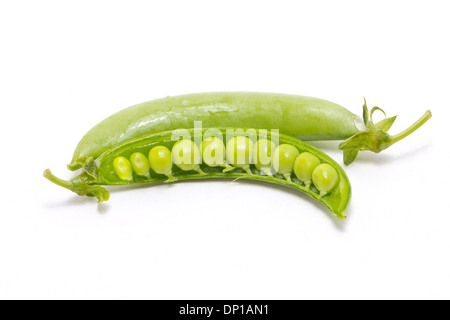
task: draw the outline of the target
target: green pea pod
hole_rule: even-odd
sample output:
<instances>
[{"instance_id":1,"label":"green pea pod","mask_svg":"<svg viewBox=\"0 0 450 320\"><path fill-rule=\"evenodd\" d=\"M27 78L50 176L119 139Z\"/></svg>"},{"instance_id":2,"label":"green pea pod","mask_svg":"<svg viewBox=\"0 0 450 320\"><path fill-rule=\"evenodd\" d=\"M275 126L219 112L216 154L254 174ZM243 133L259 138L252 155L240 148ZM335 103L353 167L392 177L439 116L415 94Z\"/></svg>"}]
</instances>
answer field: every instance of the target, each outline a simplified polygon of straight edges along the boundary
<instances>
[{"instance_id":1,"label":"green pea pod","mask_svg":"<svg viewBox=\"0 0 450 320\"><path fill-rule=\"evenodd\" d=\"M140 137L109 148L96 157L91 157L84 162L81 174L70 181L65 181L53 176L49 170L44 171L44 176L51 181L80 195L95 197L100 201L109 200L109 192L101 186L114 185L147 184L195 179L220 178L247 179L263 181L289 187L304 193L322 203L339 219L345 219L345 212L351 196L351 188L347 176L341 167L328 156L316 148L296 138L267 130L224 128L211 129L203 128L165 131ZM277 159L281 164L280 169L269 170L270 164L259 170L253 160L253 147L259 139L267 143L266 139L285 147L277 149L288 149L288 156L280 157L275 151L268 159ZM314 181L305 183L298 179L293 169L295 158L305 152L313 155L318 159L315 167L308 169ZM216 160L201 162L200 144L205 152L216 146L209 156L216 155ZM205 144L201 142L212 129L216 140L207 139ZM261 157L256 163L260 166ZM179 136L185 138L180 142ZM148 155L148 161L144 155Z\"/></svg>"},{"instance_id":2,"label":"green pea pod","mask_svg":"<svg viewBox=\"0 0 450 320\"><path fill-rule=\"evenodd\" d=\"M381 151L410 134L432 117L429 111L415 124L400 134L391 137L387 132L395 118L375 126L372 122L372 112L381 108L375 107L370 113L365 103L363 108L364 120L337 104L317 98L284 94L240 92L220 92L216 93L201 93L169 97L143 103L123 110L111 116L98 124L83 137L75 151L71 162L68 166L70 170L77 170L91 157L95 158L107 150L121 144L150 134L182 128L195 128L194 121L201 121L204 127L243 127L261 129L277 129L282 133L294 136L305 141L320 140L347 140L340 145L340 149L345 151L345 163L348 164L354 161L359 150Z\"/></svg>"}]
</instances>

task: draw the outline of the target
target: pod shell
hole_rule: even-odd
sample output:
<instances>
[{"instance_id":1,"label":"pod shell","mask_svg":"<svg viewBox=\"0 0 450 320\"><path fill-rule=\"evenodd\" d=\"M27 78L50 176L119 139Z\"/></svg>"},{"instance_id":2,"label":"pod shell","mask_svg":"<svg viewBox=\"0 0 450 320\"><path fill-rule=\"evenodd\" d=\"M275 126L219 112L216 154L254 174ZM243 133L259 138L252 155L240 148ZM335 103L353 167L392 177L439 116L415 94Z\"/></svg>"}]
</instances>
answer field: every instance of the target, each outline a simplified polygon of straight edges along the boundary
<instances>
[{"instance_id":1,"label":"pod shell","mask_svg":"<svg viewBox=\"0 0 450 320\"><path fill-rule=\"evenodd\" d=\"M249 175L244 172L238 171L223 173L223 168L217 167L209 167L202 164L203 175L193 171L184 171L173 165L173 175L177 181L213 178L240 178L263 181L289 187L303 192L322 203L339 219L345 219L345 211L351 199L351 185L345 172L334 160L324 153L311 145L293 137L281 134L276 134L280 144L286 143L294 146L301 152L310 152L319 158L322 163L326 163L332 165L337 171L339 178L338 185L327 196L320 198L317 189L314 193L310 188L306 187L293 175L293 181L287 181L280 175L270 176L257 174ZM177 141L172 140L172 135L173 131L161 132L136 139L115 147L105 152L95 160L96 172L94 185L117 185L161 183L167 180L166 176L152 173L150 178L135 176L134 181L126 181L118 179L114 171L113 164L114 159L119 156L128 157L135 152L140 152L144 154L150 149L156 146L165 146L170 150ZM187 130L191 136L202 135L209 129L204 128L200 131L189 129ZM229 128L216 128L224 134L224 138L231 138L225 134ZM272 139L276 135L269 131L267 138ZM225 145L228 140L224 140Z\"/></svg>"},{"instance_id":2,"label":"pod shell","mask_svg":"<svg viewBox=\"0 0 450 320\"><path fill-rule=\"evenodd\" d=\"M146 135L182 128L194 128L194 121L202 121L202 127L243 127L259 129L278 129L282 133L294 136L304 140L334 140L345 139L358 132L357 125L360 118L344 108L332 102L312 97L284 94L245 92L212 92L168 97L139 104L123 110L111 116L98 124L87 133L80 141L74 153L69 169L74 170L79 169L88 157L96 158L105 151L125 142L133 140Z\"/></svg>"}]
</instances>

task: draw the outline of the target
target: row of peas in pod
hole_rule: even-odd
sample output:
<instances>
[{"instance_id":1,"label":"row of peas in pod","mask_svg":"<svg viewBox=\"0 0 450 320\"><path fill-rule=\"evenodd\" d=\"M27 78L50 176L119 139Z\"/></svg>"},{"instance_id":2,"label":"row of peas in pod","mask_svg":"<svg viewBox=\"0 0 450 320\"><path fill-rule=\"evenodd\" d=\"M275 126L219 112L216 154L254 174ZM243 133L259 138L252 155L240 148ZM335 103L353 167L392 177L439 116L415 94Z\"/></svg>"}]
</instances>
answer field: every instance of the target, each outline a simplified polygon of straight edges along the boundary
<instances>
[{"instance_id":1,"label":"row of peas in pod","mask_svg":"<svg viewBox=\"0 0 450 320\"><path fill-rule=\"evenodd\" d=\"M114 158L113 167L116 174L123 181L133 181L133 175L150 178L150 168L156 173L167 176L169 181L174 181L172 170L174 164L183 171L195 171L199 174L206 174L201 170L200 163L209 167L223 167L223 173L230 172L238 168L250 175L257 174L272 176L278 174L292 184L292 173L308 190L313 184L319 193L319 197L323 197L332 190L339 183L339 176L335 168L326 163L322 163L317 156L309 152L300 152L295 146L288 144L281 144L277 146L271 141L267 139L258 139L255 143L246 136L236 136L230 139L225 146L222 139L213 136L205 139L201 142L200 149L193 141L186 139L180 140L174 144L171 150L165 146L156 146L152 148L147 156L140 152L135 152L128 158L121 156ZM251 169L252 164L258 170L254 173Z\"/></svg>"}]
</instances>

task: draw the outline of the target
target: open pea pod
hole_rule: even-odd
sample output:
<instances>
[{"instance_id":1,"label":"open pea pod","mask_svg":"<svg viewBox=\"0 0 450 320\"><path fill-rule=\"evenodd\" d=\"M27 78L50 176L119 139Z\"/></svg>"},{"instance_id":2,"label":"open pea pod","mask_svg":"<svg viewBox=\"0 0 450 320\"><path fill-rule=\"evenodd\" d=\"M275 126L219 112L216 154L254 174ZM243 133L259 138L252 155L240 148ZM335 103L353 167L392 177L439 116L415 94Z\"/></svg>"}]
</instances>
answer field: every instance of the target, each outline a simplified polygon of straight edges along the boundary
<instances>
[{"instance_id":1,"label":"open pea pod","mask_svg":"<svg viewBox=\"0 0 450 320\"><path fill-rule=\"evenodd\" d=\"M109 149L95 158L89 157L83 165L81 173L70 181L62 180L56 177L47 169L43 175L51 181L80 195L95 197L101 202L109 199L109 192L101 186L114 185L147 184L209 178L247 179L263 181L289 187L304 193L323 204L339 219L345 219L345 211L351 198L351 187L347 176L342 168L327 155L311 145L293 137L262 129L222 128L205 128L201 129L181 129L155 133L129 141Z\"/></svg>"}]
</instances>

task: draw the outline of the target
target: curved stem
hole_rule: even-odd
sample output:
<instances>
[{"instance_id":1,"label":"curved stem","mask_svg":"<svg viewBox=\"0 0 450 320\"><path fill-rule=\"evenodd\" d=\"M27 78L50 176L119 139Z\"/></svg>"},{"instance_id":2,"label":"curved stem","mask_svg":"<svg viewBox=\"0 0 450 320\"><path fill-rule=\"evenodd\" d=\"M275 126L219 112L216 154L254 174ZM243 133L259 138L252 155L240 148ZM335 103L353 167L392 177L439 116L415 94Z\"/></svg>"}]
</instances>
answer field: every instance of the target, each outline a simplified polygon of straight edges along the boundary
<instances>
[{"instance_id":1,"label":"curved stem","mask_svg":"<svg viewBox=\"0 0 450 320\"><path fill-rule=\"evenodd\" d=\"M260 169L261 173L265 173L263 174L269 176L273 176L273 175L272 171L270 167L263 167Z\"/></svg>"},{"instance_id":2,"label":"curved stem","mask_svg":"<svg viewBox=\"0 0 450 320\"><path fill-rule=\"evenodd\" d=\"M251 175L249 176L253 175L253 174L250 168L250 165L247 165L241 168L248 174L246 175Z\"/></svg>"},{"instance_id":3,"label":"curved stem","mask_svg":"<svg viewBox=\"0 0 450 320\"><path fill-rule=\"evenodd\" d=\"M224 168L222 172L225 173L232 171L236 169L237 168L232 166L228 166Z\"/></svg>"},{"instance_id":4,"label":"curved stem","mask_svg":"<svg viewBox=\"0 0 450 320\"><path fill-rule=\"evenodd\" d=\"M283 174L284 178L289 182L292 182L291 177L291 173L285 173L287 174Z\"/></svg>"},{"instance_id":5,"label":"curved stem","mask_svg":"<svg viewBox=\"0 0 450 320\"><path fill-rule=\"evenodd\" d=\"M432 117L432 114L430 110L427 110L423 116L419 119L412 125L405 130L403 131L398 134L391 136L390 139L391 144L395 143L401 140L409 135L418 129Z\"/></svg>"},{"instance_id":6,"label":"curved stem","mask_svg":"<svg viewBox=\"0 0 450 320\"><path fill-rule=\"evenodd\" d=\"M199 165L197 167L193 169L195 171L203 175L205 174L202 170Z\"/></svg>"},{"instance_id":7,"label":"curved stem","mask_svg":"<svg viewBox=\"0 0 450 320\"><path fill-rule=\"evenodd\" d=\"M44 172L43 176L50 181L56 184L57 185L70 190L73 191L74 189L74 185L72 181L63 180L53 175L49 168L44 171Z\"/></svg>"},{"instance_id":8,"label":"curved stem","mask_svg":"<svg viewBox=\"0 0 450 320\"><path fill-rule=\"evenodd\" d=\"M431 111L427 110L424 115L413 124L405 130L395 135L390 136L387 132L395 119L395 117L386 119L389 120L381 125L381 127L386 126L383 128L378 128L370 122L372 128L368 128L367 131L360 131L340 144L339 149L344 151L344 163L347 165L351 164L356 158L359 151L367 150L378 153L388 148L392 145L408 136L419 128L432 117Z\"/></svg>"},{"instance_id":9,"label":"curved stem","mask_svg":"<svg viewBox=\"0 0 450 320\"><path fill-rule=\"evenodd\" d=\"M177 179L173 177L173 176L172 172L167 173L165 174L168 179L164 181L164 183L168 183L175 182Z\"/></svg>"},{"instance_id":10,"label":"curved stem","mask_svg":"<svg viewBox=\"0 0 450 320\"><path fill-rule=\"evenodd\" d=\"M76 177L70 181L63 180L53 175L49 169L44 171L44 177L57 185L67 189L82 196L85 195L91 197L96 197L98 200L98 202L107 201L110 196L109 191L102 187L88 184L90 182L81 176L81 175Z\"/></svg>"}]
</instances>

